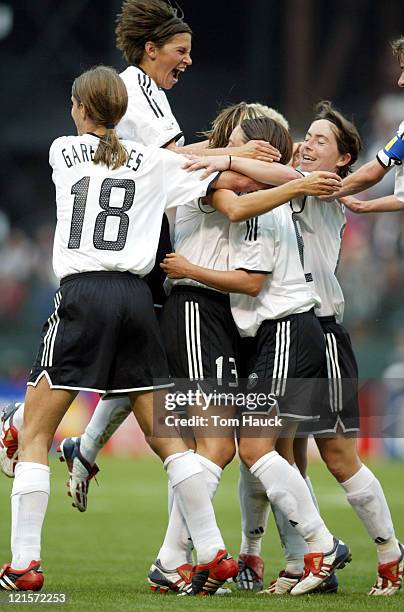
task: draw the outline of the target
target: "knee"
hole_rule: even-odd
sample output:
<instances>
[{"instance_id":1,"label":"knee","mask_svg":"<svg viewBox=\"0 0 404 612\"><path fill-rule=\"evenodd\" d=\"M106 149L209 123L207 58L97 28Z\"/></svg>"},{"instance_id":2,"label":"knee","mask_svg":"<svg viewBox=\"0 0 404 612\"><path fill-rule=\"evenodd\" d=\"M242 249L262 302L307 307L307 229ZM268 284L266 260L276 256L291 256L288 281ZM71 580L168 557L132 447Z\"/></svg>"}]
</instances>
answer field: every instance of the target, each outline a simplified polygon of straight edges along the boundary
<instances>
[{"instance_id":1,"label":"knee","mask_svg":"<svg viewBox=\"0 0 404 612\"><path fill-rule=\"evenodd\" d=\"M356 455L352 456L338 450L322 450L321 455L328 469L338 482L344 482L357 472L361 465L359 459Z\"/></svg>"},{"instance_id":2,"label":"knee","mask_svg":"<svg viewBox=\"0 0 404 612\"><path fill-rule=\"evenodd\" d=\"M213 438L208 438L204 439L197 440L196 452L204 456L214 463L224 469L234 458L236 450L234 440L229 438L224 440L222 439L218 440Z\"/></svg>"},{"instance_id":3,"label":"knee","mask_svg":"<svg viewBox=\"0 0 404 612\"><path fill-rule=\"evenodd\" d=\"M241 461L245 464L247 468L251 468L262 455L254 447L248 440L241 439L239 445L239 456Z\"/></svg>"}]
</instances>

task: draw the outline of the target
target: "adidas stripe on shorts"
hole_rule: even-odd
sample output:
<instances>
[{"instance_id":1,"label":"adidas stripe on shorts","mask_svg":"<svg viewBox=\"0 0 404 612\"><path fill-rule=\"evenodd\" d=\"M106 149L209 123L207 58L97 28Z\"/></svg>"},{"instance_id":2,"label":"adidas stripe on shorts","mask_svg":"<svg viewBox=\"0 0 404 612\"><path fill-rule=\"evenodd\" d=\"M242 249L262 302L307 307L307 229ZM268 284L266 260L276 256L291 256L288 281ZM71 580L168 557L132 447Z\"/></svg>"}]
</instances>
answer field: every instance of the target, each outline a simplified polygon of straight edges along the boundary
<instances>
[{"instance_id":1,"label":"adidas stripe on shorts","mask_svg":"<svg viewBox=\"0 0 404 612\"><path fill-rule=\"evenodd\" d=\"M257 333L256 352L248 379L246 393L262 393L269 394L277 400L277 414L283 417L300 420L311 420L319 417L318 394L318 389L324 362L325 346L324 336L318 320L313 310L303 313L295 314L276 320L267 320L262 323ZM269 413L273 408L273 402L266 408L261 404L252 410L243 409L242 413Z\"/></svg>"},{"instance_id":2,"label":"adidas stripe on shorts","mask_svg":"<svg viewBox=\"0 0 404 612\"><path fill-rule=\"evenodd\" d=\"M51 388L95 391L101 393L112 393L150 390L170 385L167 360L165 354L149 288L142 279L128 272L107 272L101 271L75 274L62 279L60 288L55 295L53 312L43 326L41 342L36 359L29 377L28 385L35 386L42 376L46 376Z\"/></svg>"}]
</instances>

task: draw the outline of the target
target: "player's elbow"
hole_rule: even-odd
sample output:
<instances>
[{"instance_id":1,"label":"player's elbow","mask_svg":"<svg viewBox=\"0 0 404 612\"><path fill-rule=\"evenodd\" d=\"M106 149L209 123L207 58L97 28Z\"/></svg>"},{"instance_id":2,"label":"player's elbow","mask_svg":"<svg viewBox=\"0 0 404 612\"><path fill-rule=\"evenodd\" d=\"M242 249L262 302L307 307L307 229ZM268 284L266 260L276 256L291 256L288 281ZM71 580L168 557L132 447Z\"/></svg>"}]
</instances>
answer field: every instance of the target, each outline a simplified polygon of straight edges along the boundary
<instances>
[{"instance_id":1,"label":"player's elbow","mask_svg":"<svg viewBox=\"0 0 404 612\"><path fill-rule=\"evenodd\" d=\"M245 219L244 218L241 211L235 203L231 204L226 210L225 215L230 222L232 223L236 223L241 221Z\"/></svg>"},{"instance_id":2,"label":"player's elbow","mask_svg":"<svg viewBox=\"0 0 404 612\"><path fill-rule=\"evenodd\" d=\"M249 274L248 277L247 281L245 285L245 290L244 292L251 297L257 297L261 291L262 287L262 283L261 278L257 278L255 274Z\"/></svg>"}]
</instances>

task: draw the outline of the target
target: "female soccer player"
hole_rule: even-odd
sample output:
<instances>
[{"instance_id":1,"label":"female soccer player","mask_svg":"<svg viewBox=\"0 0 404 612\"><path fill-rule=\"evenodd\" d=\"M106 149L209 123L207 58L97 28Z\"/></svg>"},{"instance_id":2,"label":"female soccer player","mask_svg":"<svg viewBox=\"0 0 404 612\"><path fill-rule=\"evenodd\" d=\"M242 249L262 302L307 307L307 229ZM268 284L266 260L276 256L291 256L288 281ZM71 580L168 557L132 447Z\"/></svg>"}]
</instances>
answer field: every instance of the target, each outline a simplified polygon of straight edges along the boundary
<instances>
[{"instance_id":1,"label":"female soccer player","mask_svg":"<svg viewBox=\"0 0 404 612\"><path fill-rule=\"evenodd\" d=\"M128 109L117 128L119 136L146 145L156 145L176 152L197 151L200 155L207 151L211 155L223 153L223 149L205 151L207 143L183 147L184 139L181 130L168 102L165 91L173 88L192 63L191 56L192 30L171 5L161 0L125 0L117 19L116 36L117 45L129 65L121 74L128 92ZM86 510L88 481L99 469L94 466L97 454L115 430L131 411L129 398L122 398L100 400L83 435L79 438L65 440L61 446L61 458L66 460L70 474L70 491L75 505L81 512ZM152 292L155 306L160 308L166 298L163 288L164 275L159 266L165 254L171 250L168 221L165 214L155 264L147 279ZM257 140L244 144L234 154L270 161L278 159L277 151L268 142ZM240 191L246 190L244 182L244 188L240 185Z\"/></svg>"},{"instance_id":2,"label":"female soccer player","mask_svg":"<svg viewBox=\"0 0 404 612\"><path fill-rule=\"evenodd\" d=\"M79 135L55 139L50 149L50 159L56 191L57 219L53 254L54 272L62 283L55 296L55 311L44 325L40 347L30 375L25 402L24 421L12 494L12 563L4 565L0 575L0 588L8 590L39 590L44 583L40 565L40 535L48 501L50 476L47 456L56 428L80 389L102 393L128 393L136 417L151 446L163 461L199 555L202 571L193 575L193 592L201 591L208 577L224 580L237 574L237 564L227 555L216 522L200 464L181 439L153 436L153 390L169 386L168 369L149 290L143 279L154 263L163 212L205 194L210 180L200 180L198 173L190 177L182 168L183 159L171 152L118 139L114 128L126 111L127 95L124 83L113 69L100 66L82 74L74 81L72 89L72 116Z\"/></svg>"},{"instance_id":3,"label":"female soccer player","mask_svg":"<svg viewBox=\"0 0 404 612\"><path fill-rule=\"evenodd\" d=\"M357 394L357 366L349 335L341 324L344 306L343 294L335 274L340 254L342 235L346 221L343 205L337 201L325 202L317 198L310 197L300 202L292 201L292 210L299 221L305 246L305 258L311 269L317 291L323 304L316 310L326 341L326 351L325 376L330 380L318 424L310 424L310 430L314 435L322 457L330 471L345 490L347 499L363 523L376 545L379 563L376 581L369 594L379 596L393 595L401 588L404 561L403 548L396 538L390 512L381 485L370 470L359 459L355 434L359 429L359 412ZM357 159L360 148L360 138L354 125L348 121L327 102L318 105L316 116L300 148L300 168L306 173L322 170L335 171L349 184L350 167ZM290 527L275 511L275 516L285 547L288 566L265 592L272 594L280 594L290 592L299 580L303 567L302 562L305 546ZM265 506L261 504L261 518L256 511L254 518L258 524L265 523ZM256 180L264 181L266 177L259 173L252 175ZM304 474L303 461L296 461ZM301 440L296 440L297 446L301 446ZM202 167L201 162L194 167Z\"/></svg>"}]
</instances>

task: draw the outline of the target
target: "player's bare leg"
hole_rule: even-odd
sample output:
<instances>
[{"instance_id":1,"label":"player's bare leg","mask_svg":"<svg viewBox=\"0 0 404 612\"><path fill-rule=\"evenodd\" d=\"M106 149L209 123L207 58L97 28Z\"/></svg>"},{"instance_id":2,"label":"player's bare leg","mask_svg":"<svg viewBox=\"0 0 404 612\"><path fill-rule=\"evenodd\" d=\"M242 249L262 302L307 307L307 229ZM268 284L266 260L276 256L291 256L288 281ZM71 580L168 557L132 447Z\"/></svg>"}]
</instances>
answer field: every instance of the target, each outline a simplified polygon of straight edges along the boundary
<instances>
[{"instance_id":1,"label":"player's bare leg","mask_svg":"<svg viewBox=\"0 0 404 612\"><path fill-rule=\"evenodd\" d=\"M345 490L347 500L350 504L366 528L370 536L376 545L378 558L378 574L374 585L369 593L371 595L393 595L400 589L403 577L404 561L403 548L397 540L389 508L382 488L379 482L372 472L366 466L361 463L357 450L357 441L355 437L338 436L315 439L321 455L329 470Z\"/></svg>"},{"instance_id":2,"label":"player's bare leg","mask_svg":"<svg viewBox=\"0 0 404 612\"><path fill-rule=\"evenodd\" d=\"M42 377L35 388L29 385L25 399L24 422L19 442L19 461L16 468L12 492L12 535L11 539L12 555L12 562L3 567L0 577L0 587L4 589L39 590L43 584L43 577L40 567L41 531L47 507L49 495L50 474L48 464L48 453L56 430L77 392L51 389L46 378Z\"/></svg>"}]
</instances>

